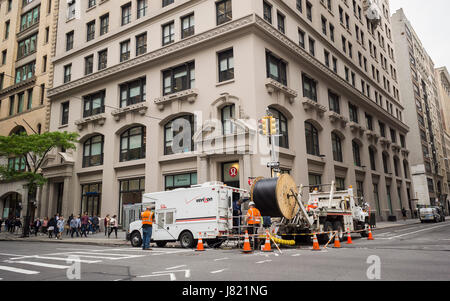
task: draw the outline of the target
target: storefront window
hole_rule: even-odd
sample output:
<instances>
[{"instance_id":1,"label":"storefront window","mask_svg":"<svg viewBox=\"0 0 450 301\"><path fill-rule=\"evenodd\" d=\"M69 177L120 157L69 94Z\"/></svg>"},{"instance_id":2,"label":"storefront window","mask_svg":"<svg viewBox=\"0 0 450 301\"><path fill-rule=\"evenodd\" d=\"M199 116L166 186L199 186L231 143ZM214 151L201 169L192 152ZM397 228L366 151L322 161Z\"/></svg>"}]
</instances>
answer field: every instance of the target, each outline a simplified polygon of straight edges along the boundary
<instances>
[{"instance_id":1,"label":"storefront window","mask_svg":"<svg viewBox=\"0 0 450 301\"><path fill-rule=\"evenodd\" d=\"M197 183L197 174L196 172L194 173L181 174L173 175L169 175L165 176L165 190L171 190L179 188L188 188L192 185L196 185Z\"/></svg>"}]
</instances>

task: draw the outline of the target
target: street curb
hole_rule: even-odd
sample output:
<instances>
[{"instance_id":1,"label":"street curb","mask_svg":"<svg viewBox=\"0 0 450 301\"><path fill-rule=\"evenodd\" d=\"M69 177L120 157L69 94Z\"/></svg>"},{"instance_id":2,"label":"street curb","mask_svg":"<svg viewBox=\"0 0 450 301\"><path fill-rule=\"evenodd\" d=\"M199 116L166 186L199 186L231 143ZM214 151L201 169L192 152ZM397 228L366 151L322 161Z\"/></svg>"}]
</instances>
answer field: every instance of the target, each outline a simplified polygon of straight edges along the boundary
<instances>
[{"instance_id":1,"label":"street curb","mask_svg":"<svg viewBox=\"0 0 450 301\"><path fill-rule=\"evenodd\" d=\"M93 241L77 241L57 240L50 240L46 241L42 240L37 240L17 239L10 239L0 238L0 241L10 241L23 242L34 243L32 242L39 243L55 243L76 244L94 245L103 246L125 246L129 245L128 242L114 243L95 242Z\"/></svg>"},{"instance_id":2,"label":"street curb","mask_svg":"<svg viewBox=\"0 0 450 301\"><path fill-rule=\"evenodd\" d=\"M419 222L407 224L401 225L392 225L380 228L373 228L374 232L376 230L381 230L385 229L394 228L405 226L412 225L421 224L420 220Z\"/></svg>"}]
</instances>

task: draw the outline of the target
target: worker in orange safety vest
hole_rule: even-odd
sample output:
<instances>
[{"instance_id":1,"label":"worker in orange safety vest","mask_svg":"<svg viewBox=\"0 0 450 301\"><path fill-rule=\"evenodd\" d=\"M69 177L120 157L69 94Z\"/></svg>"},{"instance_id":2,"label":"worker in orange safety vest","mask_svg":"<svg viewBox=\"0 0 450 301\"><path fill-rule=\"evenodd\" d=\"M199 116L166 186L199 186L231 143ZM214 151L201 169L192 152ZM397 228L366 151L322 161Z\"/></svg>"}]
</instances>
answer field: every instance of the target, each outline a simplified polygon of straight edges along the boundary
<instances>
[{"instance_id":1,"label":"worker in orange safety vest","mask_svg":"<svg viewBox=\"0 0 450 301\"><path fill-rule=\"evenodd\" d=\"M150 207L147 207L145 211L141 213L142 227L143 236L142 243L142 249L145 250L151 250L150 248L150 244L152 232L152 228L154 213L152 212Z\"/></svg>"},{"instance_id":2,"label":"worker in orange safety vest","mask_svg":"<svg viewBox=\"0 0 450 301\"><path fill-rule=\"evenodd\" d=\"M246 217L248 233L251 234L256 234L257 232L257 228L260 227L261 223L261 219L262 219L260 211L255 207L255 204L252 200L249 204L249 209L248 209ZM257 249L259 245L259 239L255 237L253 237L254 243L255 248Z\"/></svg>"}]
</instances>

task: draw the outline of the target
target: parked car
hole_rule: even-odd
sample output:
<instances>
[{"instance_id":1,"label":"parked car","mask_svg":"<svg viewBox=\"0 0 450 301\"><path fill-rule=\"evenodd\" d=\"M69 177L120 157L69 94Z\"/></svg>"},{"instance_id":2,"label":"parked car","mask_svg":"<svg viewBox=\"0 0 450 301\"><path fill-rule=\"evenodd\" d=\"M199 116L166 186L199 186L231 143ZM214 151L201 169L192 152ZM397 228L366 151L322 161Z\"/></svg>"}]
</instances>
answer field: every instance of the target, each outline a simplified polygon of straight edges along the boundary
<instances>
[{"instance_id":1,"label":"parked car","mask_svg":"<svg viewBox=\"0 0 450 301\"><path fill-rule=\"evenodd\" d=\"M428 207L426 208L420 208L419 211L419 218L422 223L426 221L434 221L435 223L445 221L445 215L440 207Z\"/></svg>"}]
</instances>

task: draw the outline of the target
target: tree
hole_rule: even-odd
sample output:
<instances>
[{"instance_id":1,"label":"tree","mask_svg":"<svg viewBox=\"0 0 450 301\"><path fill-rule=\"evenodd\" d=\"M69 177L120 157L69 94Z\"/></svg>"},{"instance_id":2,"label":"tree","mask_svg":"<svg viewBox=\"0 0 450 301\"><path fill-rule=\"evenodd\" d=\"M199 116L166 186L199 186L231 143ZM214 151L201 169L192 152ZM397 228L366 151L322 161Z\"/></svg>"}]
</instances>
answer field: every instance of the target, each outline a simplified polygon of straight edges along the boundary
<instances>
[{"instance_id":1,"label":"tree","mask_svg":"<svg viewBox=\"0 0 450 301\"><path fill-rule=\"evenodd\" d=\"M42 186L46 183L47 179L42 175L41 168L47 157L47 154L55 148L61 148L66 150L71 149L75 149L78 137L78 133L58 132L48 132L41 134L27 135L24 133L14 134L10 136L0 136L0 156L11 158L11 157L24 159L26 168L25 171L9 166L0 166L0 179L3 181L26 181L25 185L28 189L28 200L27 213L24 225L24 236L28 236L29 224L29 217L30 199L34 202L36 198L37 188Z\"/></svg>"}]
</instances>

